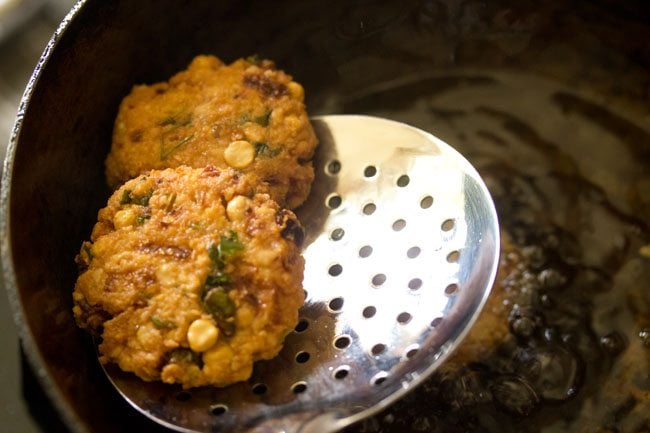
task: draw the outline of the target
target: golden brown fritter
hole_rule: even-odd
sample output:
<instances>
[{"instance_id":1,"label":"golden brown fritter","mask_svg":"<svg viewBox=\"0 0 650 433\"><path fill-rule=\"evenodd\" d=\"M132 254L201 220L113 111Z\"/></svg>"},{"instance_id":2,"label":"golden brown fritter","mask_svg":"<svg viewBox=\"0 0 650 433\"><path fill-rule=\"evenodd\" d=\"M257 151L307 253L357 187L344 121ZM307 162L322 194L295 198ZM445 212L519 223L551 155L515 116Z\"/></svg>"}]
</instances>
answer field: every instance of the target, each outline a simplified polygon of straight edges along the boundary
<instances>
[{"instance_id":1,"label":"golden brown fritter","mask_svg":"<svg viewBox=\"0 0 650 433\"><path fill-rule=\"evenodd\" d=\"M210 164L218 168L234 167L248 174L257 192L269 193L281 206L296 208L307 198L314 176L311 160L317 141L305 110L303 88L284 72L274 69L273 63L267 60L241 59L227 66L214 56L197 56L186 70L178 73L167 82L136 86L121 104L114 127L112 149L106 161L106 174L109 185L115 189L123 182L149 170L180 166L203 167Z\"/></svg>"},{"instance_id":2,"label":"golden brown fritter","mask_svg":"<svg viewBox=\"0 0 650 433\"><path fill-rule=\"evenodd\" d=\"M285 335L295 326L304 297L302 282L304 262L299 253L303 232L293 213L282 209L265 194L253 194L251 183L233 169L220 170L210 166L202 169L183 167L150 172L128 182L111 196L106 208L102 209L89 242L84 242L77 260L82 269L74 290L74 313L79 326L101 334L100 359L103 363L116 362L123 370L133 372L146 381L158 380L190 387L208 385L222 386L248 379L254 361L273 358L280 351Z\"/></svg>"}]
</instances>

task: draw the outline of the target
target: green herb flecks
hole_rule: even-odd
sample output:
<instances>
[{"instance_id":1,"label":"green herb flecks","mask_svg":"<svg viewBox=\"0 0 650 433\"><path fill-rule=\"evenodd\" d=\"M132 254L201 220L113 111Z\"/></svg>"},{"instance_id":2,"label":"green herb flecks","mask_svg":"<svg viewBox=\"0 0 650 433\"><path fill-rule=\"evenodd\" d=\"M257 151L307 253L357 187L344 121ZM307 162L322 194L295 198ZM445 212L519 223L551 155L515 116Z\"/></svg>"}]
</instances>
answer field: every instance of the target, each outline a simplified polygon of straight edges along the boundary
<instances>
[{"instance_id":1,"label":"green herb flecks","mask_svg":"<svg viewBox=\"0 0 650 433\"><path fill-rule=\"evenodd\" d=\"M194 138L194 134L184 137L178 140L169 139L168 137L172 131L169 131L169 133L163 133L161 136L160 155L160 159L164 160L181 147L189 142Z\"/></svg>"},{"instance_id":2,"label":"green herb flecks","mask_svg":"<svg viewBox=\"0 0 650 433\"><path fill-rule=\"evenodd\" d=\"M157 329L171 329L176 328L176 326L173 322L160 319L159 317L153 315L149 317L151 321Z\"/></svg>"},{"instance_id":3,"label":"green herb flecks","mask_svg":"<svg viewBox=\"0 0 650 433\"><path fill-rule=\"evenodd\" d=\"M223 269L224 265L225 267L225 262L222 261L220 257L218 245L217 245L212 244L208 249L208 254L211 260L214 262L218 269Z\"/></svg>"},{"instance_id":4,"label":"green herb flecks","mask_svg":"<svg viewBox=\"0 0 650 433\"><path fill-rule=\"evenodd\" d=\"M226 236L222 235L218 245L211 245L208 249L208 254L213 263L213 268L206 278L201 295L204 309L213 316L218 326L225 335L229 336L233 334L235 330L235 325L234 318L236 306L228 294L229 286L232 281L230 275L224 270L228 261L242 250L244 246L238 239L237 233L232 231Z\"/></svg>"},{"instance_id":5,"label":"green herb flecks","mask_svg":"<svg viewBox=\"0 0 650 433\"><path fill-rule=\"evenodd\" d=\"M190 113L185 110L181 110L176 113L166 117L158 123L161 126L172 126L177 128L190 125L192 121L192 113Z\"/></svg>"},{"instance_id":6,"label":"green herb flecks","mask_svg":"<svg viewBox=\"0 0 650 433\"><path fill-rule=\"evenodd\" d=\"M192 113L183 109L178 112L167 117L160 121L159 125L162 129L161 133L160 154L160 159L164 160L181 147L193 139L194 134L184 135L178 129L189 127L192 123Z\"/></svg>"},{"instance_id":7,"label":"green herb flecks","mask_svg":"<svg viewBox=\"0 0 650 433\"><path fill-rule=\"evenodd\" d=\"M237 234L233 231L231 231L228 236L221 235L219 245L211 245L208 249L209 256L214 263L217 269L222 270L225 266L227 260L245 247L243 245L239 240Z\"/></svg>"},{"instance_id":8,"label":"green herb flecks","mask_svg":"<svg viewBox=\"0 0 650 433\"><path fill-rule=\"evenodd\" d=\"M205 304L211 314L215 314L224 317L230 317L234 315L236 308L234 303L224 288L214 288L207 293L204 299Z\"/></svg>"},{"instance_id":9,"label":"green herb flecks","mask_svg":"<svg viewBox=\"0 0 650 433\"><path fill-rule=\"evenodd\" d=\"M171 210L172 210L177 197L177 193L173 193L170 197L164 209L167 213L171 212Z\"/></svg>"},{"instance_id":10,"label":"green herb flecks","mask_svg":"<svg viewBox=\"0 0 650 433\"><path fill-rule=\"evenodd\" d=\"M198 221L194 221L194 222L189 223L188 228L192 230L202 230L204 229L204 225L202 222Z\"/></svg>"},{"instance_id":11,"label":"green herb flecks","mask_svg":"<svg viewBox=\"0 0 650 433\"><path fill-rule=\"evenodd\" d=\"M230 297L227 290L222 287L217 287L207 291L203 299L203 303L205 310L213 316L218 326L225 335L229 336L233 334L235 329L234 317L236 310L236 305Z\"/></svg>"},{"instance_id":12,"label":"green herb flecks","mask_svg":"<svg viewBox=\"0 0 650 433\"><path fill-rule=\"evenodd\" d=\"M276 156L281 152L281 148L273 148L269 147L266 143L262 142L255 142L254 145L257 156L268 158L272 158Z\"/></svg>"},{"instance_id":13,"label":"green herb flecks","mask_svg":"<svg viewBox=\"0 0 650 433\"><path fill-rule=\"evenodd\" d=\"M253 64L258 65L261 61L262 60L259 54L255 54L248 56L246 59L248 62Z\"/></svg>"},{"instance_id":14,"label":"green herb flecks","mask_svg":"<svg viewBox=\"0 0 650 433\"><path fill-rule=\"evenodd\" d=\"M138 215L136 218L136 225L141 226L142 224L143 226L145 222L151 218L151 215L148 213L143 213L145 214Z\"/></svg>"},{"instance_id":15,"label":"green herb flecks","mask_svg":"<svg viewBox=\"0 0 650 433\"><path fill-rule=\"evenodd\" d=\"M87 242L85 242L82 248L86 255L88 260L88 262L92 261L94 257L94 254L92 253L91 244L90 244Z\"/></svg>"},{"instance_id":16,"label":"green herb flecks","mask_svg":"<svg viewBox=\"0 0 650 433\"><path fill-rule=\"evenodd\" d=\"M224 286L231 284L231 279L229 275L224 273L220 271L214 271L207 276L205 284L207 287L211 287Z\"/></svg>"},{"instance_id":17,"label":"green herb flecks","mask_svg":"<svg viewBox=\"0 0 650 433\"><path fill-rule=\"evenodd\" d=\"M131 189L124 190L120 200L120 205L130 204L134 204L146 207L149 203L150 198L153 194L153 190L148 190L145 194L141 195L134 195Z\"/></svg>"},{"instance_id":18,"label":"green herb flecks","mask_svg":"<svg viewBox=\"0 0 650 433\"><path fill-rule=\"evenodd\" d=\"M177 348L168 353L167 356L169 360L168 363L179 364L190 363L198 365L201 369L203 366L203 361L201 355L196 353L189 349L183 348Z\"/></svg>"},{"instance_id":19,"label":"green herb flecks","mask_svg":"<svg viewBox=\"0 0 650 433\"><path fill-rule=\"evenodd\" d=\"M220 242L218 248L221 258L225 260L231 256L244 249L244 245L239 241L237 232L231 231L228 236L220 236Z\"/></svg>"},{"instance_id":20,"label":"green herb flecks","mask_svg":"<svg viewBox=\"0 0 650 433\"><path fill-rule=\"evenodd\" d=\"M124 190L120 200L120 205L129 204L133 203L132 202L132 191L127 189L128 190Z\"/></svg>"},{"instance_id":21,"label":"green herb flecks","mask_svg":"<svg viewBox=\"0 0 650 433\"><path fill-rule=\"evenodd\" d=\"M249 113L245 113L241 115L240 114L239 122L240 124L244 124L250 121L251 119L251 117Z\"/></svg>"},{"instance_id":22,"label":"green herb flecks","mask_svg":"<svg viewBox=\"0 0 650 433\"><path fill-rule=\"evenodd\" d=\"M263 115L255 117L255 122L264 127L267 127L269 124L270 117L272 113L272 110L267 110Z\"/></svg>"}]
</instances>

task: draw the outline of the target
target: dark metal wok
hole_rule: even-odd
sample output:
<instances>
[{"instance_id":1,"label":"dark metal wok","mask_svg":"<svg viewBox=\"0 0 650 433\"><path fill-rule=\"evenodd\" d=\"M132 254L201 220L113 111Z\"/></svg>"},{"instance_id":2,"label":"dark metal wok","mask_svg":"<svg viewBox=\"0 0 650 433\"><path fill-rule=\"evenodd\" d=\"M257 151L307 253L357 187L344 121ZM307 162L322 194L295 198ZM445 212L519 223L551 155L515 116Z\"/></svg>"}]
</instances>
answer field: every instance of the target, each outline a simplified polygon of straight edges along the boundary
<instances>
[{"instance_id":1,"label":"dark metal wok","mask_svg":"<svg viewBox=\"0 0 650 433\"><path fill-rule=\"evenodd\" d=\"M499 339L479 338L449 366L388 411L349 429L354 432L449 431L597 431L650 432L650 77L650 6L644 1L421 1L175 1L167 0L117 1L81 0L53 37L27 88L7 154L2 189L2 257L4 277L28 358L64 421L74 432L162 431L123 402L103 376L90 340L73 323L70 294L76 277L74 257L109 193L104 183L103 162L110 145L112 125L119 102L134 84L164 80L199 53L213 53L227 61L254 53L271 58L305 85L309 114L362 113L398 119L434 133L466 155L486 179L497 204L506 241L512 246L504 256L497 292L502 294L488 308L499 320L476 323L489 335L505 329Z\"/></svg>"}]
</instances>

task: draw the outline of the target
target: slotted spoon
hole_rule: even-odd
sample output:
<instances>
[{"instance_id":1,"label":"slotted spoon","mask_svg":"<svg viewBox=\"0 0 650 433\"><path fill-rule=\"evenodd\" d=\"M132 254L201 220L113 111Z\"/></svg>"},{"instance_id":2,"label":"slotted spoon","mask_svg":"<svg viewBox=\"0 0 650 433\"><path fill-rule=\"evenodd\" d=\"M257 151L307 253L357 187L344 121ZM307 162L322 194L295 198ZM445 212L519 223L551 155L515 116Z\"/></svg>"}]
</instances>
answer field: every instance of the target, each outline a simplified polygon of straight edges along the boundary
<instances>
[{"instance_id":1,"label":"slotted spoon","mask_svg":"<svg viewBox=\"0 0 650 433\"><path fill-rule=\"evenodd\" d=\"M320 142L315 161L316 179L309 200L297 213L306 231L304 251L306 262L304 284L306 298L296 330L287 337L283 351L274 360L257 363L251 380L224 389L204 388L185 391L176 386L144 382L110 364L104 368L113 385L137 410L166 427L180 432L210 432L319 433L335 431L381 410L428 377L461 341L483 306L495 278L499 249L499 232L495 209L487 188L474 168L456 151L433 135L401 123L367 116L333 115L312 119Z\"/></svg>"}]
</instances>

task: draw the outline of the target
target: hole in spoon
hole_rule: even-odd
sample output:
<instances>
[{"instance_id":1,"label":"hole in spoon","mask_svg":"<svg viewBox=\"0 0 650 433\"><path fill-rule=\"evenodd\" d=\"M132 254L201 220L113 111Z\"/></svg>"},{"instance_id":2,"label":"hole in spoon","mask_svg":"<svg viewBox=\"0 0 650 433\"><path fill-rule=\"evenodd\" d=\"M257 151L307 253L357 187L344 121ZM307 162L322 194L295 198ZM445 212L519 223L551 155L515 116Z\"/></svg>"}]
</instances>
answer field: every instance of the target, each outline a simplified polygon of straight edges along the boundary
<instances>
[{"instance_id":1,"label":"hole in spoon","mask_svg":"<svg viewBox=\"0 0 650 433\"><path fill-rule=\"evenodd\" d=\"M340 367L336 369L333 375L334 378L338 380L342 380L348 376L350 367L346 365Z\"/></svg>"},{"instance_id":2,"label":"hole in spoon","mask_svg":"<svg viewBox=\"0 0 650 433\"><path fill-rule=\"evenodd\" d=\"M393 223L392 227L394 231L401 231L406 225L406 221L402 219L398 219Z\"/></svg>"},{"instance_id":3,"label":"hole in spoon","mask_svg":"<svg viewBox=\"0 0 650 433\"><path fill-rule=\"evenodd\" d=\"M268 392L268 388L266 384L262 383L258 383L254 385L253 384L252 390L253 394L258 395L263 395L267 393Z\"/></svg>"},{"instance_id":4,"label":"hole in spoon","mask_svg":"<svg viewBox=\"0 0 650 433\"><path fill-rule=\"evenodd\" d=\"M211 415L220 416L224 414L228 411L228 406L227 406L223 404L217 404L210 407L210 409Z\"/></svg>"},{"instance_id":5,"label":"hole in spoon","mask_svg":"<svg viewBox=\"0 0 650 433\"><path fill-rule=\"evenodd\" d=\"M371 349L371 352L373 356L377 356L384 352L386 348L386 345L382 343L377 343L379 344L375 344Z\"/></svg>"},{"instance_id":6,"label":"hole in spoon","mask_svg":"<svg viewBox=\"0 0 650 433\"><path fill-rule=\"evenodd\" d=\"M452 283L447 286L444 291L446 295L450 296L455 294L458 290L459 288L458 284L454 283Z\"/></svg>"},{"instance_id":7,"label":"hole in spoon","mask_svg":"<svg viewBox=\"0 0 650 433\"><path fill-rule=\"evenodd\" d=\"M331 194L327 199L326 203L327 207L331 209L335 209L339 207L340 206L342 202L342 198L337 194Z\"/></svg>"},{"instance_id":8,"label":"hole in spoon","mask_svg":"<svg viewBox=\"0 0 650 433\"><path fill-rule=\"evenodd\" d=\"M405 187L409 184L410 180L409 176L407 175L403 175L399 177L397 181L397 186L400 187Z\"/></svg>"},{"instance_id":9,"label":"hole in spoon","mask_svg":"<svg viewBox=\"0 0 650 433\"><path fill-rule=\"evenodd\" d=\"M342 297L338 297L331 300L328 305L330 310L333 312L337 312L341 310L343 306L344 303L344 299Z\"/></svg>"},{"instance_id":10,"label":"hole in spoon","mask_svg":"<svg viewBox=\"0 0 650 433\"><path fill-rule=\"evenodd\" d=\"M441 225L441 229L446 232L451 231L455 226L455 221L452 219L446 219Z\"/></svg>"},{"instance_id":11,"label":"hole in spoon","mask_svg":"<svg viewBox=\"0 0 650 433\"><path fill-rule=\"evenodd\" d=\"M401 312L397 317L397 322L403 325L407 324L411 321L412 317L412 316L410 313L406 312Z\"/></svg>"},{"instance_id":12,"label":"hole in spoon","mask_svg":"<svg viewBox=\"0 0 650 433\"><path fill-rule=\"evenodd\" d=\"M423 209L427 209L431 207L433 203L433 197L429 196L425 196L425 197L421 199L420 203L420 207Z\"/></svg>"},{"instance_id":13,"label":"hole in spoon","mask_svg":"<svg viewBox=\"0 0 650 433\"><path fill-rule=\"evenodd\" d=\"M343 335L338 337L334 340L334 346L339 349L344 349L348 347L350 345L351 341L350 337L347 335Z\"/></svg>"},{"instance_id":14,"label":"hole in spoon","mask_svg":"<svg viewBox=\"0 0 650 433\"><path fill-rule=\"evenodd\" d=\"M294 394L299 394L303 393L307 390L307 386L306 382L301 382L296 383L292 385L291 389Z\"/></svg>"},{"instance_id":15,"label":"hole in spoon","mask_svg":"<svg viewBox=\"0 0 650 433\"><path fill-rule=\"evenodd\" d=\"M338 241L342 239L345 233L345 231L341 228L337 228L331 231L330 238L334 241Z\"/></svg>"},{"instance_id":16,"label":"hole in spoon","mask_svg":"<svg viewBox=\"0 0 650 433\"><path fill-rule=\"evenodd\" d=\"M375 212L376 208L376 205L373 203L367 203L363 208L363 213L366 215L371 215Z\"/></svg>"},{"instance_id":17,"label":"hole in spoon","mask_svg":"<svg viewBox=\"0 0 650 433\"><path fill-rule=\"evenodd\" d=\"M457 263L459 259L460 253L460 252L456 250L451 252L447 255L447 262L452 263Z\"/></svg>"},{"instance_id":18,"label":"hole in spoon","mask_svg":"<svg viewBox=\"0 0 650 433\"><path fill-rule=\"evenodd\" d=\"M300 319L294 329L296 333L300 333L306 331L309 326L309 322L305 319Z\"/></svg>"},{"instance_id":19,"label":"hole in spoon","mask_svg":"<svg viewBox=\"0 0 650 433\"><path fill-rule=\"evenodd\" d=\"M372 306L369 306L365 307L362 313L363 317L366 318L371 318L375 315L377 311L376 307Z\"/></svg>"},{"instance_id":20,"label":"hole in spoon","mask_svg":"<svg viewBox=\"0 0 650 433\"><path fill-rule=\"evenodd\" d=\"M378 287L385 283L386 279L386 275L381 273L380 274L376 274L372 279L372 285L376 287Z\"/></svg>"},{"instance_id":21,"label":"hole in spoon","mask_svg":"<svg viewBox=\"0 0 650 433\"><path fill-rule=\"evenodd\" d=\"M408 284L409 289L413 290L417 290L421 288L422 284L422 280L418 278L414 278L410 280Z\"/></svg>"},{"instance_id":22,"label":"hole in spoon","mask_svg":"<svg viewBox=\"0 0 650 433\"><path fill-rule=\"evenodd\" d=\"M404 359L410 359L414 357L418 352L419 350L419 346L417 345L412 345L406 349L404 357L406 358Z\"/></svg>"},{"instance_id":23,"label":"hole in spoon","mask_svg":"<svg viewBox=\"0 0 650 433\"><path fill-rule=\"evenodd\" d=\"M383 384L386 380L388 376L386 372L378 372L371 380L371 384L375 386L379 386Z\"/></svg>"},{"instance_id":24,"label":"hole in spoon","mask_svg":"<svg viewBox=\"0 0 650 433\"><path fill-rule=\"evenodd\" d=\"M410 248L407 250L407 257L412 259L418 257L421 251L421 250L419 247L415 246Z\"/></svg>"},{"instance_id":25,"label":"hole in spoon","mask_svg":"<svg viewBox=\"0 0 650 433\"><path fill-rule=\"evenodd\" d=\"M302 364L307 362L310 358L310 353L306 351L301 351L296 355L295 360L298 363Z\"/></svg>"},{"instance_id":26,"label":"hole in spoon","mask_svg":"<svg viewBox=\"0 0 650 433\"><path fill-rule=\"evenodd\" d=\"M331 175L335 175L339 173L341 168L341 163L337 160L333 160L328 163L326 168L326 172Z\"/></svg>"},{"instance_id":27,"label":"hole in spoon","mask_svg":"<svg viewBox=\"0 0 650 433\"><path fill-rule=\"evenodd\" d=\"M373 248L371 246L367 245L362 247L361 247L359 251L359 255L361 258L365 258L369 257L372 253L373 252Z\"/></svg>"},{"instance_id":28,"label":"hole in spoon","mask_svg":"<svg viewBox=\"0 0 650 433\"><path fill-rule=\"evenodd\" d=\"M335 277L341 274L343 269L341 265L339 264L335 264L331 266L330 267L328 270L329 275Z\"/></svg>"},{"instance_id":29,"label":"hole in spoon","mask_svg":"<svg viewBox=\"0 0 650 433\"><path fill-rule=\"evenodd\" d=\"M377 174L377 170L375 166L369 165L371 166L367 166L364 170L364 175L366 178L370 178L376 175Z\"/></svg>"}]
</instances>

